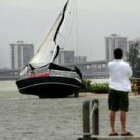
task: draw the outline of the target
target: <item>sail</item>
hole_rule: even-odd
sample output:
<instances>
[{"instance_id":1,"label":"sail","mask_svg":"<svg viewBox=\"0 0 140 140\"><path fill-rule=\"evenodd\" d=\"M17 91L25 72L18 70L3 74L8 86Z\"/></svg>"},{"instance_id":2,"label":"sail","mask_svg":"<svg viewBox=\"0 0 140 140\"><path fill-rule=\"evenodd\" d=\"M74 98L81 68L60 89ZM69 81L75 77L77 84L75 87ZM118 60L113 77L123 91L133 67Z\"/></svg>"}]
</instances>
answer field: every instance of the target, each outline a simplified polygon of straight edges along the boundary
<instances>
[{"instance_id":1,"label":"sail","mask_svg":"<svg viewBox=\"0 0 140 140\"><path fill-rule=\"evenodd\" d=\"M58 34L61 34L60 29L61 29L66 15L67 8L69 1L70 0L68 0L65 5L63 9L56 20L48 34L45 38L43 42L42 43L34 56L29 63L32 67L36 69L37 68L39 68L44 66L48 64L54 60L57 56L59 51L59 46L58 41L59 39Z\"/></svg>"}]
</instances>

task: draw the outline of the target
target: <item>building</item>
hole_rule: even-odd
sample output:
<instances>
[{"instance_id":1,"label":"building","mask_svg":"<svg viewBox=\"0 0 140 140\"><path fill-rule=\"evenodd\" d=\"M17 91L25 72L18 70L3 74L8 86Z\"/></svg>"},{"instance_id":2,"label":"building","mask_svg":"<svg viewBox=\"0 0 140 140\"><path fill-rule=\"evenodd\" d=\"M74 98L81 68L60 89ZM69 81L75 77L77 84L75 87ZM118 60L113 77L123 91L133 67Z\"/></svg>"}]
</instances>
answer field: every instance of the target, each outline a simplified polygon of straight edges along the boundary
<instances>
[{"instance_id":1,"label":"building","mask_svg":"<svg viewBox=\"0 0 140 140\"><path fill-rule=\"evenodd\" d=\"M69 64L74 63L74 51L68 50L64 50L62 47L59 52L59 54L55 61L55 63L61 65L65 64ZM53 53L52 51L51 53Z\"/></svg>"},{"instance_id":2,"label":"building","mask_svg":"<svg viewBox=\"0 0 140 140\"><path fill-rule=\"evenodd\" d=\"M111 36L105 37L105 41L106 51L106 60L110 60L114 59L114 53L113 55L114 49L119 48L121 48L123 51L124 57L122 58L126 59L126 57L128 50L128 41L127 37L118 36L117 34L112 34Z\"/></svg>"},{"instance_id":3,"label":"building","mask_svg":"<svg viewBox=\"0 0 140 140\"><path fill-rule=\"evenodd\" d=\"M30 61L34 54L34 45L29 43L25 43L24 41L17 41L17 43L10 44L11 48L11 66L13 70L16 69L21 69L26 65L27 65L29 61Z\"/></svg>"},{"instance_id":4,"label":"building","mask_svg":"<svg viewBox=\"0 0 140 140\"><path fill-rule=\"evenodd\" d=\"M75 56L74 58L74 62L77 63L83 63L87 62L87 57L85 56Z\"/></svg>"},{"instance_id":5,"label":"building","mask_svg":"<svg viewBox=\"0 0 140 140\"><path fill-rule=\"evenodd\" d=\"M59 54L54 62L57 64L61 65L68 64L79 63L83 63L87 62L87 57L85 56L75 56L75 51L71 50L64 50L64 48L61 48L59 52ZM53 51L50 52L53 53Z\"/></svg>"}]
</instances>

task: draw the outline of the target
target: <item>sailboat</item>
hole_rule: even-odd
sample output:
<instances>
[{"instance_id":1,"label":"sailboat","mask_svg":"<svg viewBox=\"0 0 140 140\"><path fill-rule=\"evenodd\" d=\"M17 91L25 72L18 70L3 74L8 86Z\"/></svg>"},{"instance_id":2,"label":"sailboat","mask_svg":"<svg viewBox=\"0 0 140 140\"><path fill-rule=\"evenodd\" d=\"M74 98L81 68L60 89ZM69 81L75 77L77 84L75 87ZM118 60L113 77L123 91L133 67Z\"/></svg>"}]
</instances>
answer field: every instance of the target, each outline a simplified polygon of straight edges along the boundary
<instances>
[{"instance_id":1,"label":"sailboat","mask_svg":"<svg viewBox=\"0 0 140 140\"><path fill-rule=\"evenodd\" d=\"M55 65L55 60L59 54L61 38L65 38L63 36L63 31L67 17L69 17L71 13L69 8L72 0L68 0L65 4L62 10L58 16L52 27L45 38L41 44L39 48L29 63L29 64L24 67L20 74L20 77L16 80L16 84L20 93L23 94L35 95L39 97L40 98L49 98L47 97L53 98L66 97L70 95L78 96L80 90L85 87L82 83L82 74L78 68L77 67L71 68L66 67L56 64Z\"/></svg>"}]
</instances>

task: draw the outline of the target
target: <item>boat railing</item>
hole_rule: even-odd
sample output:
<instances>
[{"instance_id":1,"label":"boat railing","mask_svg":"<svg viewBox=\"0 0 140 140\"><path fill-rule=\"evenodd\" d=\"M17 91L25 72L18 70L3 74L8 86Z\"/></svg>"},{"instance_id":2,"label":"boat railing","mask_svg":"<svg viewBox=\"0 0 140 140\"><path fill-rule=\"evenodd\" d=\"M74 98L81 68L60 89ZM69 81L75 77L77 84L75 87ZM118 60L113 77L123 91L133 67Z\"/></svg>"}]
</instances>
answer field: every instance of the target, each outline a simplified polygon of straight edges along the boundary
<instances>
[{"instance_id":1,"label":"boat railing","mask_svg":"<svg viewBox=\"0 0 140 140\"><path fill-rule=\"evenodd\" d=\"M20 77L20 79L23 79L31 77L33 78L34 77L40 77L38 76L43 77L44 76L45 77L47 73L47 76L52 76L67 77L78 78L78 77L77 73L72 71L71 72L69 71L65 71L53 70L49 71L51 70L41 69L43 70L36 70L33 72L30 70L28 70L28 72Z\"/></svg>"},{"instance_id":2,"label":"boat railing","mask_svg":"<svg viewBox=\"0 0 140 140\"><path fill-rule=\"evenodd\" d=\"M78 77L77 73L72 71L71 72L69 71L63 71L55 70L51 70L50 73L50 75L60 76L71 77Z\"/></svg>"}]
</instances>

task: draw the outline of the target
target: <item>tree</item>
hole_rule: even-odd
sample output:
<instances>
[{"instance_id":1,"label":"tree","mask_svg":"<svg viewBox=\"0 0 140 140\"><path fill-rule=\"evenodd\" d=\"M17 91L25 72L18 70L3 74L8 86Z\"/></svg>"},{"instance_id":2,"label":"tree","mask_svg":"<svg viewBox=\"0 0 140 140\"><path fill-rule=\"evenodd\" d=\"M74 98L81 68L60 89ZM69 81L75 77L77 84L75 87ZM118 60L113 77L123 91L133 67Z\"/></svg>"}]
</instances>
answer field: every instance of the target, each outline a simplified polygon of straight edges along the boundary
<instances>
[{"instance_id":1,"label":"tree","mask_svg":"<svg viewBox=\"0 0 140 140\"><path fill-rule=\"evenodd\" d=\"M134 77L136 76L136 71L140 71L140 46L138 42L133 42L135 43L131 43L129 46L129 51L127 56L127 60L128 60L131 66L133 71Z\"/></svg>"}]
</instances>

